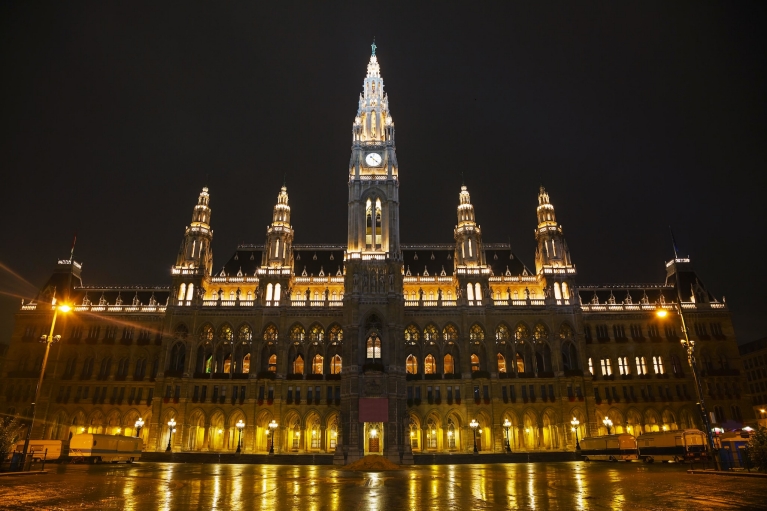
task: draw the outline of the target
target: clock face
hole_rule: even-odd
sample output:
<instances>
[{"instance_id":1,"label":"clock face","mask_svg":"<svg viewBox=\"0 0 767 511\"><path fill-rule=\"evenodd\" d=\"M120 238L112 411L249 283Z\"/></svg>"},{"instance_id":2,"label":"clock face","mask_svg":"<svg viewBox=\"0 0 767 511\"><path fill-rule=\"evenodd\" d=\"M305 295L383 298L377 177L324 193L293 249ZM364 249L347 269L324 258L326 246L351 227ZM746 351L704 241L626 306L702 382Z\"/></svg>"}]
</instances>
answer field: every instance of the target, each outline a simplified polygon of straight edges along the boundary
<instances>
[{"instance_id":1,"label":"clock face","mask_svg":"<svg viewBox=\"0 0 767 511\"><path fill-rule=\"evenodd\" d=\"M380 154L376 153L368 153L366 156L365 160L367 164L368 165L373 167L380 166L382 162L382 158Z\"/></svg>"}]
</instances>

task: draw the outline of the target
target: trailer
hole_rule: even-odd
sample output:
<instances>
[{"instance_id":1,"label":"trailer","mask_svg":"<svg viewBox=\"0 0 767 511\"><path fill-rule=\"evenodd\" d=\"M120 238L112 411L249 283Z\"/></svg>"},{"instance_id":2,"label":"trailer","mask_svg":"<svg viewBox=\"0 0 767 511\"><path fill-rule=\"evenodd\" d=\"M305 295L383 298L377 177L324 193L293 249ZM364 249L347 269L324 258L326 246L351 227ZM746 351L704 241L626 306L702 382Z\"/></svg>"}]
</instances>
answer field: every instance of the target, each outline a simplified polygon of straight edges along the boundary
<instances>
[{"instance_id":1,"label":"trailer","mask_svg":"<svg viewBox=\"0 0 767 511\"><path fill-rule=\"evenodd\" d=\"M632 461L638 459L638 454L636 438L630 434L623 433L596 437L589 437L580 439L581 455L585 461L597 460L614 461Z\"/></svg>"},{"instance_id":2,"label":"trailer","mask_svg":"<svg viewBox=\"0 0 767 511\"><path fill-rule=\"evenodd\" d=\"M28 454L31 454L34 461L40 461L44 459L47 461L55 461L65 459L68 455L68 448L69 442L60 440L29 440ZM14 447L14 452L23 453L24 443L24 439L16 443Z\"/></svg>"},{"instance_id":3,"label":"trailer","mask_svg":"<svg viewBox=\"0 0 767 511\"><path fill-rule=\"evenodd\" d=\"M640 459L647 463L651 463L655 461L669 462L704 461L708 459L706 436L704 432L696 429L661 431L642 434L637 439Z\"/></svg>"},{"instance_id":4,"label":"trailer","mask_svg":"<svg viewBox=\"0 0 767 511\"><path fill-rule=\"evenodd\" d=\"M116 462L123 461L130 463L140 459L143 447L143 439L134 437L94 434L76 434L70 439L69 450L70 459L79 459L87 460L93 463L106 462Z\"/></svg>"}]
</instances>

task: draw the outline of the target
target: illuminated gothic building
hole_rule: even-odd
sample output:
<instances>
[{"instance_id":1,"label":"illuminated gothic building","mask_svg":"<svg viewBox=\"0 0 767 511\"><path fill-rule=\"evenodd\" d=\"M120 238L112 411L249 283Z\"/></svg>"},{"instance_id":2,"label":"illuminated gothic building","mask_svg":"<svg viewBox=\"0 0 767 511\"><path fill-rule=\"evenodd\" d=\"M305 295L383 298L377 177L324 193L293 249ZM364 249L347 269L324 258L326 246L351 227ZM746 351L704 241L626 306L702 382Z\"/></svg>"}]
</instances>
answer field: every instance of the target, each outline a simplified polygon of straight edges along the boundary
<instances>
[{"instance_id":1,"label":"illuminated gothic building","mask_svg":"<svg viewBox=\"0 0 767 511\"><path fill-rule=\"evenodd\" d=\"M368 453L380 453L397 462L412 462L414 453L473 452L475 434L479 452L504 453L507 440L512 451L573 450L576 418L578 437L606 434L604 418L612 419L612 432L640 433L668 428L702 427L692 372L680 342L677 291L696 347L704 394L716 425L751 414L728 307L705 288L685 257L667 262L665 279L651 284L590 286L578 285L576 267L549 194L542 187L537 194L535 266L527 267L506 243L485 243L466 185L458 191L457 220L452 243L408 245L400 240L399 185L394 123L375 51L369 61L352 130L352 147L348 173L348 237L345 243L313 245L295 243L286 186L280 188L264 244L240 245L223 266L213 264L210 190L202 188L165 286L150 288L84 287L79 262L62 260L36 300L20 306L3 376L0 407L12 414L27 415L45 348L37 339L51 327L53 294L74 304L72 313L60 316L56 331L63 339L52 347L34 433L36 437L65 439L79 431L133 435L135 421L141 416L146 451L164 451L169 441L169 419L177 422L173 451L227 452L237 448L237 422L243 421L242 448L245 453L267 453L274 437L276 453L328 453L338 462L352 461ZM655 315L658 308L670 312L664 320Z\"/></svg>"}]
</instances>

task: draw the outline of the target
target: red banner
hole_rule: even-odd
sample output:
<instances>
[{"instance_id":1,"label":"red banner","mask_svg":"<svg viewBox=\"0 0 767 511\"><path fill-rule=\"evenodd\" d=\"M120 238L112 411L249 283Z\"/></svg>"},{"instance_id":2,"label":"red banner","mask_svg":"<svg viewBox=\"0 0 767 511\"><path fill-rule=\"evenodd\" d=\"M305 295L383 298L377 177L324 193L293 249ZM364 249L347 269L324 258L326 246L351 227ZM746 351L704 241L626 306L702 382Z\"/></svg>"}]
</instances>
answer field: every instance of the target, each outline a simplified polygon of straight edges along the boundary
<instances>
[{"instance_id":1,"label":"red banner","mask_svg":"<svg viewBox=\"0 0 767 511\"><path fill-rule=\"evenodd\" d=\"M359 398L359 422L388 422L388 398Z\"/></svg>"}]
</instances>

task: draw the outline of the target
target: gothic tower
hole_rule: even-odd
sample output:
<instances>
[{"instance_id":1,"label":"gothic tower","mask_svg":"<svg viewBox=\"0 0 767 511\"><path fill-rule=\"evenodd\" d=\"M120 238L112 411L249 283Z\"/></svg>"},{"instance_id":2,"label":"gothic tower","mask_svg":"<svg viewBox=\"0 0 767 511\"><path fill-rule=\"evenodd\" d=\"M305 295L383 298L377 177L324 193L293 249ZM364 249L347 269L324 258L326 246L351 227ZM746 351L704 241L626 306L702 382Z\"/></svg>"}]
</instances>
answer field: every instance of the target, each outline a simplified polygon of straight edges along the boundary
<instances>
[{"instance_id":1,"label":"gothic tower","mask_svg":"<svg viewBox=\"0 0 767 511\"><path fill-rule=\"evenodd\" d=\"M458 222L454 230L454 237L456 244L454 257L456 272L461 292L465 296L462 301L470 305L482 305L483 297L487 294L490 272L486 265L484 248L482 244L481 228L476 223L474 209L466 186L462 184L459 196L459 204L457 210L457 218Z\"/></svg>"},{"instance_id":2,"label":"gothic tower","mask_svg":"<svg viewBox=\"0 0 767 511\"><path fill-rule=\"evenodd\" d=\"M367 454L381 454L398 463L413 461L404 432L406 416L405 370L401 333L404 328L404 303L402 291L402 256L400 250L399 226L398 169L394 140L394 126L384 88L374 42L353 126L352 150L349 167L348 232L344 302L345 310L345 332L343 376L350 382L342 387L342 444L336 453L351 461Z\"/></svg>"},{"instance_id":3,"label":"gothic tower","mask_svg":"<svg viewBox=\"0 0 767 511\"><path fill-rule=\"evenodd\" d=\"M199 195L197 205L193 208L192 222L186 227L185 232L175 264L172 268L173 280L173 292L169 304L188 305L204 294L204 281L210 277L212 268L212 251L211 244L213 233L210 224L211 210L209 206L210 197L207 187L204 187Z\"/></svg>"},{"instance_id":4,"label":"gothic tower","mask_svg":"<svg viewBox=\"0 0 767 511\"><path fill-rule=\"evenodd\" d=\"M259 280L259 287L263 290L260 294L263 306L278 305L280 301L289 299L289 291L290 275L292 270L293 254L292 248L294 232L290 224L290 207L288 203L287 187L283 185L278 196L273 213L273 220L267 231L262 261L262 268L266 270Z\"/></svg>"},{"instance_id":5,"label":"gothic tower","mask_svg":"<svg viewBox=\"0 0 767 511\"><path fill-rule=\"evenodd\" d=\"M575 266L572 262L561 225L557 223L554 207L550 202L549 196L542 185L539 191L537 212L538 224L535 234L537 243L536 254L536 273L542 276L545 281L548 299L569 301L572 293L573 278L576 274Z\"/></svg>"},{"instance_id":6,"label":"gothic tower","mask_svg":"<svg viewBox=\"0 0 767 511\"><path fill-rule=\"evenodd\" d=\"M394 139L394 125L389 108L388 97L385 93L374 43L373 50L367 69L367 73L359 99L358 111L353 124L353 142L349 168L348 254L358 257L363 253L389 254L389 257L398 257L399 250L398 169Z\"/></svg>"}]
</instances>

